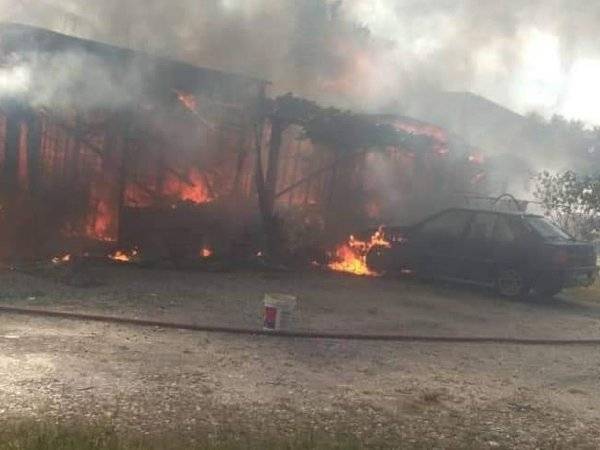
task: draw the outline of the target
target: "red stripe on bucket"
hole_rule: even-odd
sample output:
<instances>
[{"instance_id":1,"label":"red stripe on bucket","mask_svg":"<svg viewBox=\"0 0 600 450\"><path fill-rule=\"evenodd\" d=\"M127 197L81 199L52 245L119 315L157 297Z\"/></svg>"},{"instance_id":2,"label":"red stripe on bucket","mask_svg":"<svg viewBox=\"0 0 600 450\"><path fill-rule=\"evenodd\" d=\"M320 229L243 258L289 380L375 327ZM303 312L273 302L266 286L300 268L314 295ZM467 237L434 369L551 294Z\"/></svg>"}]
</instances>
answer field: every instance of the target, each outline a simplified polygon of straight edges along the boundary
<instances>
[{"instance_id":1,"label":"red stripe on bucket","mask_svg":"<svg viewBox=\"0 0 600 450\"><path fill-rule=\"evenodd\" d=\"M263 323L264 328L275 330L276 326L277 314L278 312L276 307L270 306L265 306L264 313L264 325Z\"/></svg>"}]
</instances>

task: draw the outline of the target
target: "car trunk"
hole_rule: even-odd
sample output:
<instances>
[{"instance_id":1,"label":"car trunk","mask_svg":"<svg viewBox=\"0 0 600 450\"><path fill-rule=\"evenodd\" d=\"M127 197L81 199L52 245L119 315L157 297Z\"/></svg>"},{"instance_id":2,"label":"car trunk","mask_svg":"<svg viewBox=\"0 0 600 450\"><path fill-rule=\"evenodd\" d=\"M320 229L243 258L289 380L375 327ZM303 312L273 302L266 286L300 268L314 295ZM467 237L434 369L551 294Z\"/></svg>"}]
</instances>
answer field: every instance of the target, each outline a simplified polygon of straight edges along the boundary
<instances>
[{"instance_id":1,"label":"car trunk","mask_svg":"<svg viewBox=\"0 0 600 450\"><path fill-rule=\"evenodd\" d=\"M596 265L596 257L594 248L591 244L578 242L563 242L559 243L553 243L549 246L552 254L551 259L553 263L558 264L566 268L590 267Z\"/></svg>"}]
</instances>

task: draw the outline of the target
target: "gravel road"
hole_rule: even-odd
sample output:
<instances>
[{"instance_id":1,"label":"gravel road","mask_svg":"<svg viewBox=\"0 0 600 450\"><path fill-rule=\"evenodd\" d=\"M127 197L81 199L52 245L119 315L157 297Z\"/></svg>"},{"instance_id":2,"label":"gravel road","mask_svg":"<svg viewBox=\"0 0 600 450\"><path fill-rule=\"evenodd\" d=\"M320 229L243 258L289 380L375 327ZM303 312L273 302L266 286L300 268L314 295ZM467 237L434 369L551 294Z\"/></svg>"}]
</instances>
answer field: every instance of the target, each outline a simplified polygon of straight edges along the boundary
<instances>
[{"instance_id":1,"label":"gravel road","mask_svg":"<svg viewBox=\"0 0 600 450\"><path fill-rule=\"evenodd\" d=\"M117 427L145 434L172 432L190 436L227 431L291 433L295 430L341 431L359 435L366 442L384 438L387 442L446 447L472 445L477 448L534 447L595 448L600 446L600 352L594 347L530 347L497 345L348 342L332 340L303 340L225 335L7 315L0 316L0 416L4 421L19 417L55 418L91 421L108 420ZM98 268L93 275L101 284L88 289L66 286L49 277L37 277L11 272L0 275L2 303L76 311L116 314L221 325L259 326L263 292L290 292L299 296L300 327L325 331L398 332L425 334L471 334L532 337L600 337L600 307L592 301L564 297L553 301L508 302L481 291L445 286L425 286L409 280L358 279L319 273L290 274L157 272L127 268Z\"/></svg>"}]
</instances>

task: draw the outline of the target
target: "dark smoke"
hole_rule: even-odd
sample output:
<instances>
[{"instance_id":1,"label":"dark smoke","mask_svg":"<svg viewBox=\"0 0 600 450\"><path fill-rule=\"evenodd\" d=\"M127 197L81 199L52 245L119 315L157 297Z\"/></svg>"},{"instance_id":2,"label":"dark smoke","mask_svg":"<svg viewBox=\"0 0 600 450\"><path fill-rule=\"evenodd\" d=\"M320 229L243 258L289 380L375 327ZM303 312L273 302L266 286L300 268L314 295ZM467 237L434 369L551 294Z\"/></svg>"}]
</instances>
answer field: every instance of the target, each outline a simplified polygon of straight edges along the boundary
<instances>
[{"instance_id":1,"label":"dark smoke","mask_svg":"<svg viewBox=\"0 0 600 450\"><path fill-rule=\"evenodd\" d=\"M0 0L0 18L49 28L60 32L142 50L201 65L251 75L273 81L274 94L290 91L323 103L365 111L416 114L420 119L436 121L502 160L505 154L527 156L519 165L533 172L549 165L546 149L537 145L538 138L516 146L511 131L502 125L495 127L494 133L483 132L476 127L473 133L465 133L461 124L453 128L435 118L437 106L422 105L441 91L474 91L521 113L536 109L547 117L560 109L565 97L570 72L578 58L598 58L597 25L600 21L600 3L596 0L358 0L167 0L108 0L93 2L82 0ZM537 78L528 84L523 81L522 66L536 62L524 60L523 49L535 34L553 39L558 49L558 75L555 98L541 101L535 97ZM0 84L17 90L23 82L22 72L0 74ZM57 71L66 75L82 61L55 63ZM573 166L562 154L551 162L550 167ZM108 96L100 88L101 96L89 101L111 101L113 96L107 85ZM58 88L50 83L48 96L64 87L59 83ZM461 114L450 107L451 116ZM100 86L111 81L100 78Z\"/></svg>"},{"instance_id":2,"label":"dark smoke","mask_svg":"<svg viewBox=\"0 0 600 450\"><path fill-rule=\"evenodd\" d=\"M200 64L263 77L272 81L282 91L293 90L299 94L342 105L368 109L397 108L408 95L436 88L442 90L460 90L485 89L484 94L510 106L520 104L513 91L514 71L519 64L525 34L533 29L558 36L562 68L567 75L576 56L597 56L595 44L600 10L600 3L594 0L505 0L378 0L184 0L173 2L162 0L107 0L100 2L77 0L3 0L0 4L2 18L51 28L55 30L145 50ZM494 67L481 69L481 58L494 51Z\"/></svg>"}]
</instances>

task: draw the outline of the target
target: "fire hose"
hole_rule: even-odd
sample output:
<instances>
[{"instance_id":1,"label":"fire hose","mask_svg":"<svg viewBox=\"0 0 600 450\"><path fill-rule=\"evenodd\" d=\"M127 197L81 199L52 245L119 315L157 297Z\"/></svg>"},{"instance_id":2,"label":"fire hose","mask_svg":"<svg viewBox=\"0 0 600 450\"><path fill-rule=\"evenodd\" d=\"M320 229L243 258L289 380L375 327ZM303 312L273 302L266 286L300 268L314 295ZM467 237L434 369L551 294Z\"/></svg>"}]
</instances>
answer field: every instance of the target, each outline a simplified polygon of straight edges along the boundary
<instances>
[{"instance_id":1,"label":"fire hose","mask_svg":"<svg viewBox=\"0 0 600 450\"><path fill-rule=\"evenodd\" d=\"M196 331L201 332L275 337L282 338L342 340L404 342L425 343L444 343L526 345L545 346L572 346L577 345L600 346L600 338L578 339L519 338L484 336L441 336L398 334L370 334L283 330L268 330L238 327L216 326L179 323L133 318L71 312L42 309L22 308L10 306L0 306L0 313L38 317L100 322L114 324Z\"/></svg>"}]
</instances>

